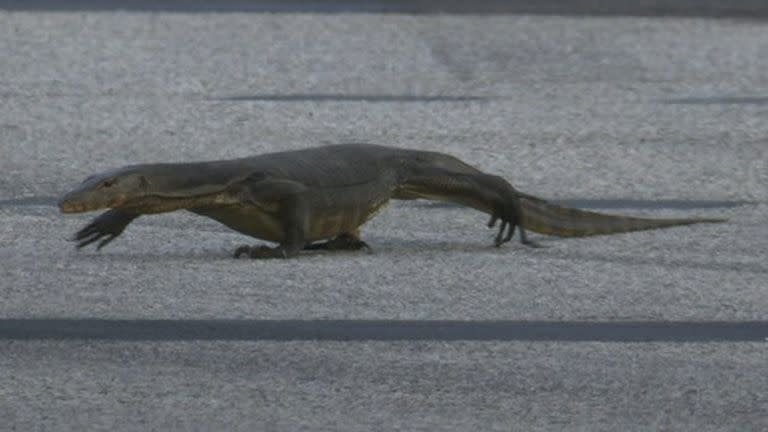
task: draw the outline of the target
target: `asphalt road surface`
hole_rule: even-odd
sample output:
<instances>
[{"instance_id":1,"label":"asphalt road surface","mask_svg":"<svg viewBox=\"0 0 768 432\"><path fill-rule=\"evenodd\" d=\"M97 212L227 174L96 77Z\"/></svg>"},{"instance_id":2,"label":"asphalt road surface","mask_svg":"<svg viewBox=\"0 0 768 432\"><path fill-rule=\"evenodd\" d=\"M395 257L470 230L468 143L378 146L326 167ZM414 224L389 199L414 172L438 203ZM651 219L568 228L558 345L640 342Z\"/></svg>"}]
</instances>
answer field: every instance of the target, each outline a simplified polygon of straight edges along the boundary
<instances>
[{"instance_id":1,"label":"asphalt road surface","mask_svg":"<svg viewBox=\"0 0 768 432\"><path fill-rule=\"evenodd\" d=\"M233 6L226 14L202 8L84 7L62 10L42 1L25 8L3 1L0 12L0 430L272 430L305 431L760 430L768 429L768 29L760 7L746 13L690 10L656 18L647 12L514 14L367 13L363 10L299 8L286 13L258 13ZM652 216L725 216L729 222L611 236L569 240L535 237L547 247L535 250L514 244L494 249L485 216L469 209L418 202L394 203L362 231L374 253L307 253L291 261L233 260L235 246L257 242L201 217L180 213L141 217L103 251L75 250L68 237L95 215L59 215L55 199L94 172L132 163L221 159L351 140L446 152L508 179L522 191L601 211Z\"/></svg>"}]
</instances>

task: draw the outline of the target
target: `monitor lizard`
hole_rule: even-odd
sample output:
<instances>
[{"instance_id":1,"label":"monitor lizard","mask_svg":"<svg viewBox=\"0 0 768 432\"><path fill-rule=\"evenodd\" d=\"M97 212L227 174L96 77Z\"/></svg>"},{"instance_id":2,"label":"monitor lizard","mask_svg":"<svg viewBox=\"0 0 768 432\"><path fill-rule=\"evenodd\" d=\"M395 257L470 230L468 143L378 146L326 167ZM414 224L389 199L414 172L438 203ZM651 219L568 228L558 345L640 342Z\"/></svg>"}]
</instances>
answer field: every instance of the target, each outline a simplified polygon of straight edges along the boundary
<instances>
[{"instance_id":1,"label":"monitor lizard","mask_svg":"<svg viewBox=\"0 0 768 432\"><path fill-rule=\"evenodd\" d=\"M132 165L92 175L60 199L59 208L62 213L79 213L109 208L74 235L78 249L98 241L97 250L102 248L120 235L131 222L141 215L185 210L211 218L241 233L278 244L274 246L241 246L235 252L236 257L244 255L254 258L292 258L305 249L351 250L369 247L359 236L359 228L378 213L392 199L428 199L468 206L490 215L489 227L500 226L493 242L497 247L511 240L516 229L523 244L537 246L528 237L526 231L563 237L575 237L618 233L724 220L715 218L654 219L606 214L562 206L516 190L502 177L486 173L452 156L442 153L354 143L334 145L259 155L239 159L186 163L164 163Z\"/></svg>"}]
</instances>

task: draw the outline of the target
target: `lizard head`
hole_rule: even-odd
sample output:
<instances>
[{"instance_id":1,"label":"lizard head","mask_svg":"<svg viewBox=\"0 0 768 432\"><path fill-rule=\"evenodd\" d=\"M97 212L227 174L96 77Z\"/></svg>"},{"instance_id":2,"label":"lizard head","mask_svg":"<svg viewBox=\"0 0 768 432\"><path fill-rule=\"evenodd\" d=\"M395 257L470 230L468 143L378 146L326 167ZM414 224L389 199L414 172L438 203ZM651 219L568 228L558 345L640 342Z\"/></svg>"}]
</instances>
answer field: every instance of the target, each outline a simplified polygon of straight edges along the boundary
<instances>
[{"instance_id":1,"label":"lizard head","mask_svg":"<svg viewBox=\"0 0 768 432\"><path fill-rule=\"evenodd\" d=\"M131 167L126 167L120 169L108 171L87 177L78 187L64 195L58 203L59 208L62 213L79 213L97 210L105 208L119 208L125 206L128 202L141 197L147 189L148 184L146 178Z\"/></svg>"}]
</instances>

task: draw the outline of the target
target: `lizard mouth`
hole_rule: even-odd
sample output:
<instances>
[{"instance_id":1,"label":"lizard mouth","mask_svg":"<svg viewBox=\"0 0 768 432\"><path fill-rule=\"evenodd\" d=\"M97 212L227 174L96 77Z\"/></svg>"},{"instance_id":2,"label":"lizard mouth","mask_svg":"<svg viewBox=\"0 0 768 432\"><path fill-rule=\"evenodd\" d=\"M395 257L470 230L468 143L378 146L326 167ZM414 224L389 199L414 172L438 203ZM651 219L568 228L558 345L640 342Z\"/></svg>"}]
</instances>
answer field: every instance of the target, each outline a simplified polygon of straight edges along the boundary
<instances>
[{"instance_id":1,"label":"lizard mouth","mask_svg":"<svg viewBox=\"0 0 768 432\"><path fill-rule=\"evenodd\" d=\"M63 201L59 203L59 209L61 213L80 213L88 211L87 207L81 203L65 202Z\"/></svg>"},{"instance_id":2,"label":"lizard mouth","mask_svg":"<svg viewBox=\"0 0 768 432\"><path fill-rule=\"evenodd\" d=\"M126 200L123 196L116 197L107 203L88 203L82 200L79 200L73 197L66 196L59 201L58 206L61 213L81 213L98 210L104 208L117 208L124 204Z\"/></svg>"}]
</instances>

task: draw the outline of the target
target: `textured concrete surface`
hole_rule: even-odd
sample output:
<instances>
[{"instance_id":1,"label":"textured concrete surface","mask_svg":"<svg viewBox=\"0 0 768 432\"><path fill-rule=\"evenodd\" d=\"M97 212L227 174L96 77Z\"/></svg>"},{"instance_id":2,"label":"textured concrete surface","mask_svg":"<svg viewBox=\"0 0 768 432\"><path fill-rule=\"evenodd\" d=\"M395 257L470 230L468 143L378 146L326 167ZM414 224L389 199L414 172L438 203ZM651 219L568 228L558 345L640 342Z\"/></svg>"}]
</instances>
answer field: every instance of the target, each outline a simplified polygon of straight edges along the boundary
<instances>
[{"instance_id":1,"label":"textured concrete surface","mask_svg":"<svg viewBox=\"0 0 768 432\"><path fill-rule=\"evenodd\" d=\"M768 42L765 23L722 19L326 14L40 13L0 12L0 326L24 319L47 330L48 339L7 335L0 342L0 429L21 430L760 430L768 427L768 347L767 342L697 338L649 342L539 340L485 340L481 337L339 341L259 337L190 339L152 322L250 322L290 334L292 320L335 320L359 332L361 319L393 323L446 320L468 323L464 330L490 319L509 325L522 321L599 322L603 331L622 331L614 322L634 321L648 328L678 323L751 323L760 331L768 320ZM76 251L65 239L95 215L61 216L52 205L54 198L94 172L128 163L217 159L340 141L361 141L450 152L491 172L503 174L523 191L605 210L654 216L714 215L731 217L728 223L587 239L540 239L548 248L493 247L485 216L466 209L417 203L394 204L363 231L376 253L307 254L290 262L231 260L233 247L251 240L208 220L182 213L141 218L103 252ZM134 320L166 338L135 338L118 320ZM58 337L52 318L74 323L74 339ZM88 320L106 320L108 340L90 336Z\"/></svg>"}]
</instances>

